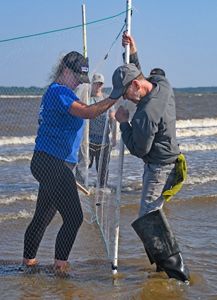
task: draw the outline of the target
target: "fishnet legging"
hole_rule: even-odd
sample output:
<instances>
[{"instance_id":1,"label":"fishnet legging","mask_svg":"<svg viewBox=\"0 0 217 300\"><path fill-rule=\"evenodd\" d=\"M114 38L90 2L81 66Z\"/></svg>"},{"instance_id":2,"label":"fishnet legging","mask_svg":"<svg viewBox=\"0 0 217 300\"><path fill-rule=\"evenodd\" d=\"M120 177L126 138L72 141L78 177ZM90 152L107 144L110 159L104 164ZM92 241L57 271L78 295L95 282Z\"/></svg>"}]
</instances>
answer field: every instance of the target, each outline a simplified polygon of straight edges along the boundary
<instances>
[{"instance_id":1,"label":"fishnet legging","mask_svg":"<svg viewBox=\"0 0 217 300\"><path fill-rule=\"evenodd\" d=\"M63 220L63 223L57 235L55 247L55 259L63 260L67 260L75 240L79 228L83 220L83 215L75 180L72 171L68 168L64 162L49 155L43 152L35 152L32 159L31 166L32 175L39 181L39 189L36 209L33 218L26 231L24 239L24 257L29 259L35 257L40 243L42 239L44 232L58 210Z\"/></svg>"}]
</instances>

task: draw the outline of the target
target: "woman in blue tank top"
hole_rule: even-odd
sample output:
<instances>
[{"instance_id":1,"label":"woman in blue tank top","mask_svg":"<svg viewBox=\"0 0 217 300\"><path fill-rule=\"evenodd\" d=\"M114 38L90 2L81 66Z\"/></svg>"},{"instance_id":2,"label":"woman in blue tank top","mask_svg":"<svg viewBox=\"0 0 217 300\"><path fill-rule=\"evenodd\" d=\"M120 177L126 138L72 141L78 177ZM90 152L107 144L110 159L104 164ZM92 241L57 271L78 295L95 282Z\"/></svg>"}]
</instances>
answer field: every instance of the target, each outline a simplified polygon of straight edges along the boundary
<instances>
[{"instance_id":1,"label":"woman in blue tank top","mask_svg":"<svg viewBox=\"0 0 217 300\"><path fill-rule=\"evenodd\" d=\"M40 108L39 117L39 125L35 143L34 154L31 163L31 171L33 175L39 183L39 187L36 208L33 218L25 233L24 244L23 264L27 266L33 266L37 263L36 254L45 231L57 211L60 213L63 223L57 235L55 246L54 267L58 272L64 272L68 267L67 261L78 231L83 219L83 215L79 197L73 173L72 168L77 161L77 154L83 134L83 119L90 119L96 117L111 107L118 99L107 98L100 102L89 106L79 100L74 91L77 86L82 83L89 83L88 72L88 61L78 52L72 51L63 57L54 74L52 82L43 96Z\"/></svg>"}]
</instances>

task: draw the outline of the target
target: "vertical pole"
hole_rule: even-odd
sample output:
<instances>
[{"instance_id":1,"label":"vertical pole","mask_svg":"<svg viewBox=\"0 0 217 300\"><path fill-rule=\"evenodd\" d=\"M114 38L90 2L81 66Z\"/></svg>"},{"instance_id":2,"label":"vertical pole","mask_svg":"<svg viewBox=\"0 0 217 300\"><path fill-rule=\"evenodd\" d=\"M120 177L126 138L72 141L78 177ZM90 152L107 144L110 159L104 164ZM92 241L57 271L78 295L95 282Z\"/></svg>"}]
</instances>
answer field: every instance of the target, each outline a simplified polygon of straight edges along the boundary
<instances>
[{"instance_id":1,"label":"vertical pole","mask_svg":"<svg viewBox=\"0 0 217 300\"><path fill-rule=\"evenodd\" d=\"M85 171L84 172L84 176L85 186L88 187L88 178L89 168L88 170L89 162L89 120L85 120L84 136L81 148L82 147L81 151L83 156L84 162L84 167ZM86 59L87 57L87 44L86 25L86 13L85 4L82 4L82 23L83 43L83 54ZM88 89L89 91L87 84L84 84L84 91L85 89L84 97L83 101L88 105L89 104L88 97Z\"/></svg>"},{"instance_id":2,"label":"vertical pole","mask_svg":"<svg viewBox=\"0 0 217 300\"><path fill-rule=\"evenodd\" d=\"M131 17L132 5L131 0L127 0L127 8L126 25L126 31L129 33L127 34L131 34ZM127 45L125 47L125 62L127 65L130 61L129 62L130 54L130 47L131 46Z\"/></svg>"},{"instance_id":3,"label":"vertical pole","mask_svg":"<svg viewBox=\"0 0 217 300\"><path fill-rule=\"evenodd\" d=\"M82 25L83 41L83 54L86 59L87 57L87 42L86 27L86 13L85 4L82 4Z\"/></svg>"},{"instance_id":4,"label":"vertical pole","mask_svg":"<svg viewBox=\"0 0 217 300\"><path fill-rule=\"evenodd\" d=\"M119 173L117 186L116 195L116 203L117 205L115 213L115 236L114 251L114 255L112 265L112 272L114 276L117 272L118 264L118 251L119 233L119 229L120 209L121 194L122 180L123 169L124 153L124 144L121 138L120 142L119 157L118 165L119 163ZM131 31L131 18L132 2L131 0L127 0L126 5L126 32L127 30L130 35ZM129 63L130 49L129 45L126 45L125 50L125 63Z\"/></svg>"}]
</instances>

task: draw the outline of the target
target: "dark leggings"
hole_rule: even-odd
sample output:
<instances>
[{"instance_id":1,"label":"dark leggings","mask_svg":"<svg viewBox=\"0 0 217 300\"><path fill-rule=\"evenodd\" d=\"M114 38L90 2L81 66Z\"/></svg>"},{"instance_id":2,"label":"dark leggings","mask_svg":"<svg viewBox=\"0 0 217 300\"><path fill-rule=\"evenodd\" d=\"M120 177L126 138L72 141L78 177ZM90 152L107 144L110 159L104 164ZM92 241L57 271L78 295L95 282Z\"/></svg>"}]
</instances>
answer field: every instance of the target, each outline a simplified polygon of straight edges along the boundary
<instances>
[{"instance_id":1,"label":"dark leggings","mask_svg":"<svg viewBox=\"0 0 217 300\"><path fill-rule=\"evenodd\" d=\"M39 188L36 209L32 220L25 233L24 242L24 258L35 258L38 248L47 227L55 215L58 210L63 220L63 223L57 235L55 247L55 259L63 260L67 260L75 240L78 230L82 223L83 219L83 215L79 197L73 173L66 165L65 162L43 152L35 152L31 162L31 171L33 175L39 183Z\"/></svg>"}]
</instances>

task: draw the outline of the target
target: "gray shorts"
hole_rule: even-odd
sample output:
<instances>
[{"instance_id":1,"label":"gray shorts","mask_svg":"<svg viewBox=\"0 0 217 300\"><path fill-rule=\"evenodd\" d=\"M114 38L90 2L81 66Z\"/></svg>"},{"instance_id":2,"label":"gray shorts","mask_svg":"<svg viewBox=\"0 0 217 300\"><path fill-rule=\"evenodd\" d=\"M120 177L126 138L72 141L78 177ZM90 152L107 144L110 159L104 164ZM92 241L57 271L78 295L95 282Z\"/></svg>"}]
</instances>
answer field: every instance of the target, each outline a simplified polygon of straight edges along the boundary
<instances>
[{"instance_id":1,"label":"gray shorts","mask_svg":"<svg viewBox=\"0 0 217 300\"><path fill-rule=\"evenodd\" d=\"M172 185L175 179L175 163L165 165L159 164L148 164L150 163L144 165L143 183L143 187L141 200L139 213L139 217L143 216L151 212L162 208L164 201L162 194L164 190L169 189Z\"/></svg>"}]
</instances>

